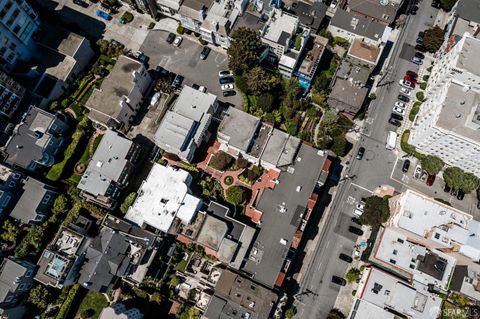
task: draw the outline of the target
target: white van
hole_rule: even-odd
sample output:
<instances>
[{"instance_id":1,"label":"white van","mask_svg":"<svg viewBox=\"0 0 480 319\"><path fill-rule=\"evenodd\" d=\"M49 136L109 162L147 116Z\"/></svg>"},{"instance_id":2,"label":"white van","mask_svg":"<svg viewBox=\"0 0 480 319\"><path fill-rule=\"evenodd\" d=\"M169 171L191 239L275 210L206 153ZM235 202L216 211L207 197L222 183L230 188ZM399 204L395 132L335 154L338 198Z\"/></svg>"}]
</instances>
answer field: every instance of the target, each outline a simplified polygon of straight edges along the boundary
<instances>
[{"instance_id":1,"label":"white van","mask_svg":"<svg viewBox=\"0 0 480 319\"><path fill-rule=\"evenodd\" d=\"M386 149L390 150L394 150L396 147L396 142L398 135L397 133L393 131L389 131L388 134L386 144Z\"/></svg>"}]
</instances>

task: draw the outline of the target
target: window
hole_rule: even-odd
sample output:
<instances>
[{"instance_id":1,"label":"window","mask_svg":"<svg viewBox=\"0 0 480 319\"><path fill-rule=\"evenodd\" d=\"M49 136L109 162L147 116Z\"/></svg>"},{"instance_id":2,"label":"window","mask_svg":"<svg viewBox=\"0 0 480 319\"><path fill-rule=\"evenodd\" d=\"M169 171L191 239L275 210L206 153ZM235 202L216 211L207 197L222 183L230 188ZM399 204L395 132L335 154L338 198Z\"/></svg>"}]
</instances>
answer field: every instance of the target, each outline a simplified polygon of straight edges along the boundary
<instances>
[{"instance_id":1,"label":"window","mask_svg":"<svg viewBox=\"0 0 480 319\"><path fill-rule=\"evenodd\" d=\"M48 203L51 198L52 197L48 194L46 194L43 199L42 202L42 204L48 204Z\"/></svg>"},{"instance_id":2,"label":"window","mask_svg":"<svg viewBox=\"0 0 480 319\"><path fill-rule=\"evenodd\" d=\"M439 233L435 233L434 237L435 239L439 239L440 238L440 234Z\"/></svg>"},{"instance_id":3,"label":"window","mask_svg":"<svg viewBox=\"0 0 480 319\"><path fill-rule=\"evenodd\" d=\"M32 270L28 270L25 275L27 277L31 277L31 276L33 272Z\"/></svg>"}]
</instances>

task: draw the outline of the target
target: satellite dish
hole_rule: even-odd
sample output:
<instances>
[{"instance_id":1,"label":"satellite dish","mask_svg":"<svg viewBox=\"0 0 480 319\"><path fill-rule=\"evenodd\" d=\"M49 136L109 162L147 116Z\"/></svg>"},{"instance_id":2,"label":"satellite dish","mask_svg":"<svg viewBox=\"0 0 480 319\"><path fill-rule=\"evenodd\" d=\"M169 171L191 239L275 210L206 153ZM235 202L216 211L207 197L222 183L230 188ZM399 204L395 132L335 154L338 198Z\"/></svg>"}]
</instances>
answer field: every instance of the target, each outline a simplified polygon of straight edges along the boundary
<instances>
[{"instance_id":1,"label":"satellite dish","mask_svg":"<svg viewBox=\"0 0 480 319\"><path fill-rule=\"evenodd\" d=\"M384 6L388 5L389 4L389 0L380 0L380 4Z\"/></svg>"}]
</instances>

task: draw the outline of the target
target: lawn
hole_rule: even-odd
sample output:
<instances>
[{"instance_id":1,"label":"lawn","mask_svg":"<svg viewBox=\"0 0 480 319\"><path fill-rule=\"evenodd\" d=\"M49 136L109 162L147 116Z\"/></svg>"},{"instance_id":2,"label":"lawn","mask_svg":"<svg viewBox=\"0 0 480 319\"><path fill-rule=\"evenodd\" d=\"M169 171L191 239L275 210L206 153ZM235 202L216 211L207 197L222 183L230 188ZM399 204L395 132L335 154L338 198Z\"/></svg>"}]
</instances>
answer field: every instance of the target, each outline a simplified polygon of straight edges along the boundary
<instances>
[{"instance_id":1,"label":"lawn","mask_svg":"<svg viewBox=\"0 0 480 319\"><path fill-rule=\"evenodd\" d=\"M104 295L100 293L92 291L88 291L88 292L82 301L78 309L77 313L75 317L80 316L85 310L89 309L93 309L96 313L90 318L94 319L97 319L101 313L102 309L108 306L108 303Z\"/></svg>"},{"instance_id":2,"label":"lawn","mask_svg":"<svg viewBox=\"0 0 480 319\"><path fill-rule=\"evenodd\" d=\"M188 261L190 258L186 259L188 260L183 259L175 266L175 269L176 271L185 272L188 262Z\"/></svg>"}]
</instances>

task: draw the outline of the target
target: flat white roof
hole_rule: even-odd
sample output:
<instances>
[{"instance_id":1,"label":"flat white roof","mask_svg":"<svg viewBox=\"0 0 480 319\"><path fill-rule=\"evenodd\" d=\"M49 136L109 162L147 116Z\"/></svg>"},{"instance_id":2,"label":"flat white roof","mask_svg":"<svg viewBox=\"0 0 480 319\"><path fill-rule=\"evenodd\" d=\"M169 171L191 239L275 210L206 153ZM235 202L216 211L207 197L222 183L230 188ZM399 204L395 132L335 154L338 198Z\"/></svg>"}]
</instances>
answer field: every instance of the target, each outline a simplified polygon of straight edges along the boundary
<instances>
[{"instance_id":1,"label":"flat white roof","mask_svg":"<svg viewBox=\"0 0 480 319\"><path fill-rule=\"evenodd\" d=\"M172 223L176 216L185 223L190 223L201 205L201 199L189 194L190 174L186 171L168 166L163 166L155 163L147 178L139 189L137 199L130 208L125 216L126 219L140 226L147 224L162 231L167 232Z\"/></svg>"},{"instance_id":2,"label":"flat white roof","mask_svg":"<svg viewBox=\"0 0 480 319\"><path fill-rule=\"evenodd\" d=\"M282 33L287 34L290 36L294 34L298 21L299 21L297 17L280 11L274 13L267 23L263 37L268 40L285 45L287 44L281 42L283 39Z\"/></svg>"}]
</instances>

